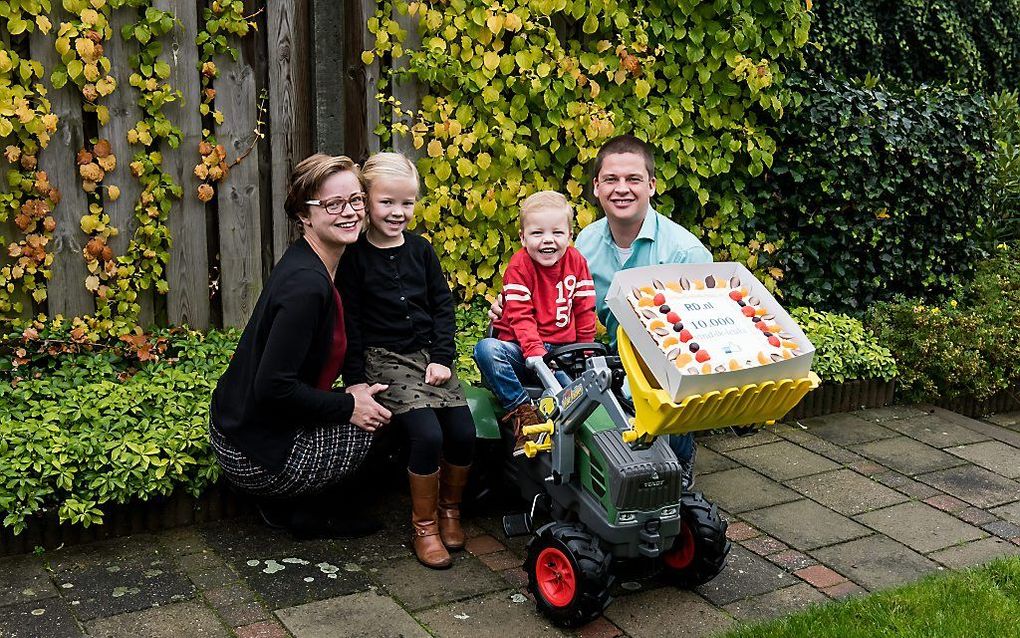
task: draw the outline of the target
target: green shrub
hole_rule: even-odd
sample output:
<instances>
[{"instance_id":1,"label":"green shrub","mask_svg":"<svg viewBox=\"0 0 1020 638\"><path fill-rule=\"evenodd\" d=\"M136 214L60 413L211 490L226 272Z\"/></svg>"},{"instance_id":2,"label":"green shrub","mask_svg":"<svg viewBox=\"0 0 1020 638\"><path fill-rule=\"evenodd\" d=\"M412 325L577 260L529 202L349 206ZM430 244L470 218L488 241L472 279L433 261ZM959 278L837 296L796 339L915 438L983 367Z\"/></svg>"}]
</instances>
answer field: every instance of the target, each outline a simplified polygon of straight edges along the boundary
<instances>
[{"instance_id":1,"label":"green shrub","mask_svg":"<svg viewBox=\"0 0 1020 638\"><path fill-rule=\"evenodd\" d=\"M841 314L816 311L810 308L792 308L790 313L816 349L812 369L822 380L839 383L854 379L877 379L890 380L897 375L896 363L889 349L880 344L870 330L866 329L860 320Z\"/></svg>"},{"instance_id":2,"label":"green shrub","mask_svg":"<svg viewBox=\"0 0 1020 638\"><path fill-rule=\"evenodd\" d=\"M896 359L899 372L899 397L909 401L934 401L961 398L987 399L1000 391L1020 386L1020 291L1020 248L1002 246L994 256L980 264L973 284L958 291L956 297L942 304L930 305L918 301L902 299L877 305L869 314L868 323L881 343L889 347Z\"/></svg>"},{"instance_id":3,"label":"green shrub","mask_svg":"<svg viewBox=\"0 0 1020 638\"><path fill-rule=\"evenodd\" d=\"M990 97L989 104L991 111L992 134L994 142L994 151L991 168L991 209L990 218L983 235L984 243L989 249L1003 242L1020 240L1020 103L1018 99L1018 92L1014 90L999 93Z\"/></svg>"},{"instance_id":4,"label":"green shrub","mask_svg":"<svg viewBox=\"0 0 1020 638\"><path fill-rule=\"evenodd\" d=\"M982 98L944 88L924 87L909 91L878 87L860 81L844 82L807 74L789 80L790 87L805 94L804 101L779 123L779 148L771 171L755 185L756 214L749 224L785 246L772 259L787 273L781 288L788 304L859 313L874 302L891 298L898 293L917 297L942 294L952 289L959 277L968 277L981 253L981 230L989 212L987 155L991 150L987 105Z\"/></svg>"},{"instance_id":5,"label":"green shrub","mask_svg":"<svg viewBox=\"0 0 1020 638\"><path fill-rule=\"evenodd\" d=\"M473 359L473 350L476 343L485 337L490 323L487 313L491 303L481 297L477 297L471 302L459 305L456 311L456 321L457 325L456 340L457 359L455 363L458 377L461 381L471 384L479 384L481 379L480 374Z\"/></svg>"},{"instance_id":6,"label":"green shrub","mask_svg":"<svg viewBox=\"0 0 1020 638\"><path fill-rule=\"evenodd\" d=\"M219 469L208 443L208 409L211 392L236 346L237 333L167 330L129 342L97 341L67 322L57 321L46 327L39 323L9 335L0 342L0 370L13 381L0 383L0 513L4 514L3 525L19 533L32 515L55 508L61 520L85 526L103 522L103 505L168 494L181 488L195 495L217 478Z\"/></svg>"},{"instance_id":7,"label":"green shrub","mask_svg":"<svg viewBox=\"0 0 1020 638\"><path fill-rule=\"evenodd\" d=\"M817 70L849 77L863 77L868 74L901 80L913 84L951 82L995 92L1020 86L1020 1L992 2L988 0L934 3L928 0L819 0L814 3L812 39L823 47L809 59Z\"/></svg>"}]
</instances>

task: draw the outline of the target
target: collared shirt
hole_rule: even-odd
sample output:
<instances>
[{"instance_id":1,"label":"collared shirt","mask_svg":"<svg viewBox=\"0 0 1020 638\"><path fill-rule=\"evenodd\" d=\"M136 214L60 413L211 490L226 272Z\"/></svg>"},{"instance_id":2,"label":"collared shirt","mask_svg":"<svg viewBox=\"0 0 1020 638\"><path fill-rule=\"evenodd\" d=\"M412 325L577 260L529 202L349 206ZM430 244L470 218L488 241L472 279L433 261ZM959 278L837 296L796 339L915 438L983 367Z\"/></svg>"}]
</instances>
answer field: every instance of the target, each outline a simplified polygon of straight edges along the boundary
<instances>
[{"instance_id":1,"label":"collared shirt","mask_svg":"<svg viewBox=\"0 0 1020 638\"><path fill-rule=\"evenodd\" d=\"M648 211L637 236L631 246L632 252L626 262L622 263L606 218L602 218L588 225L576 237L574 245L587 260L595 283L597 316L608 331L611 347L615 348L618 323L607 306L606 298L613 276L620 270L658 264L687 263L709 263L713 261L712 255L692 233L649 207Z\"/></svg>"}]
</instances>

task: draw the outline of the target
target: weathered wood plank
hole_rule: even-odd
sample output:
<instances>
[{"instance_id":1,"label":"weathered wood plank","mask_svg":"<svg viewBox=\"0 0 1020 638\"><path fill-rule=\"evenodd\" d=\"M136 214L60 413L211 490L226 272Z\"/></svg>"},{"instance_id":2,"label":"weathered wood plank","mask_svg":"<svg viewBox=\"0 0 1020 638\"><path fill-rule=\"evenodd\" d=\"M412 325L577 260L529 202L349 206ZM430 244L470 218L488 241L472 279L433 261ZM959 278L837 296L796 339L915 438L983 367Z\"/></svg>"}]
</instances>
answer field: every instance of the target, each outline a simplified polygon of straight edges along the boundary
<instances>
[{"instance_id":1,"label":"weathered wood plank","mask_svg":"<svg viewBox=\"0 0 1020 638\"><path fill-rule=\"evenodd\" d=\"M410 111L415 115L420 107L421 91L419 83L412 77L394 77L391 87L392 96L400 103L402 111ZM392 17L408 34L403 47L406 51L417 50L420 46L420 35L418 25L419 20L418 16L411 16L400 13L394 5ZM419 157L419 152L414 148L411 135L393 135L393 149L413 159ZM395 118L391 112L387 112L386 117L410 126L414 123L409 117ZM406 69L408 65L405 56L393 62L394 70Z\"/></svg>"},{"instance_id":2,"label":"weathered wood plank","mask_svg":"<svg viewBox=\"0 0 1020 638\"><path fill-rule=\"evenodd\" d=\"M377 0L359 0L346 3L344 48L347 72L344 93L346 109L345 126L346 152L358 162L363 162L369 154L378 152L380 147L379 139L374 131L379 123L379 104L376 98L379 75L379 61L374 58L372 64L366 65L361 61L361 54L374 39L367 29L367 21L375 12Z\"/></svg>"},{"instance_id":3,"label":"weathered wood plank","mask_svg":"<svg viewBox=\"0 0 1020 638\"><path fill-rule=\"evenodd\" d=\"M262 287L259 172L257 153L253 152L230 170L229 176L217 187L219 242L220 285L224 326L244 326L249 318ZM216 83L216 107L224 114L224 123L217 130L217 139L226 147L229 162L245 153L254 141L258 112L255 73L252 67L244 61L235 62L227 56L214 60L221 74Z\"/></svg>"},{"instance_id":4,"label":"weathered wood plank","mask_svg":"<svg viewBox=\"0 0 1020 638\"><path fill-rule=\"evenodd\" d=\"M311 33L313 37L312 84L315 96L315 126L314 135L316 151L333 155L345 154L344 121L345 117L344 81L346 68L344 58L345 26L345 3L317 0L311 3Z\"/></svg>"},{"instance_id":5,"label":"weathered wood plank","mask_svg":"<svg viewBox=\"0 0 1020 638\"><path fill-rule=\"evenodd\" d=\"M163 112L182 129L182 140L178 150L164 149L164 169L183 189L183 196L170 213L168 223L173 242L167 275L170 288L167 300L168 320L173 324L205 329L209 327L210 311L208 287L208 254L205 205L196 198L199 183L192 170L198 158L197 148L201 140L202 123L198 109L200 88L198 65L198 50L195 44L198 27L198 3L155 0L156 7L174 14L179 24L166 38L163 57L171 66L170 84L183 93L183 100L167 105Z\"/></svg>"},{"instance_id":6,"label":"weathered wood plank","mask_svg":"<svg viewBox=\"0 0 1020 638\"><path fill-rule=\"evenodd\" d=\"M51 317L60 313L66 317L90 314L95 310L94 297L83 285L88 273L82 251L86 238L80 227L80 219L88 207L86 195L79 186L75 154L84 144L83 121L81 98L77 88L70 82L59 90L52 89L48 76L60 58L54 49L52 35L45 35L35 31L30 40L31 55L45 67L47 76L44 82L50 91L51 110L59 117L58 127L48 147L39 154L39 168L47 172L50 182L61 191L62 200L52 213L56 223L53 239L48 248L55 255L48 287L48 311ZM61 19L66 19L66 14L61 7L55 6L54 26L58 26Z\"/></svg>"},{"instance_id":7,"label":"weathered wood plank","mask_svg":"<svg viewBox=\"0 0 1020 638\"><path fill-rule=\"evenodd\" d=\"M272 150L272 172L271 177L274 262L279 260L291 242L293 230L287 220L283 208L292 168L310 153L310 127L311 123L308 42L308 0L282 0L267 4L268 39L270 52L269 79L270 142Z\"/></svg>"},{"instance_id":8,"label":"weathered wood plank","mask_svg":"<svg viewBox=\"0 0 1020 638\"><path fill-rule=\"evenodd\" d=\"M137 105L138 91L129 85L128 79L132 71L128 63L128 56L137 53L137 47L126 45L120 34L122 26L136 22L138 17L137 11L128 6L114 12L110 20L114 36L106 43L105 55L112 61L111 74L117 81L117 89L105 100L110 112L110 119L107 125L100 130L100 136L109 140L117 162L115 170L107 174L104 185L117 185L120 190L120 196L115 202L104 197L104 209L110 217L111 225L118 229L118 234L108 242L116 255L124 255L138 225L134 215L134 209L141 192L141 182L130 173L129 165L135 153L143 150L142 146L128 144L127 133L144 116L141 108ZM139 291L137 302L142 306L138 324L147 327L153 323L153 289Z\"/></svg>"}]
</instances>

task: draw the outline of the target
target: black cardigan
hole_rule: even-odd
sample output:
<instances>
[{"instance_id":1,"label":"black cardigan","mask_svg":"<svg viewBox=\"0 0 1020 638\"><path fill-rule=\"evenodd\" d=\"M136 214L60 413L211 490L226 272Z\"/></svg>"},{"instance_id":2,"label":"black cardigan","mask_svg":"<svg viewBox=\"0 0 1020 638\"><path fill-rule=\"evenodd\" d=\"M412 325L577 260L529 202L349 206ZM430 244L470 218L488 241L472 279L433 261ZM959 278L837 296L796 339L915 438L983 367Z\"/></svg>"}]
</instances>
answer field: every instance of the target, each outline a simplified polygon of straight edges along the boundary
<instances>
[{"instance_id":1,"label":"black cardigan","mask_svg":"<svg viewBox=\"0 0 1020 638\"><path fill-rule=\"evenodd\" d=\"M213 394L210 413L212 421L234 445L251 459L272 472L282 468L293 446L298 427L349 422L354 408L354 397L342 390L324 391L314 387L328 355L337 315L332 283L325 266L303 237L290 247L273 270L258 300L227 370L220 379Z\"/></svg>"},{"instance_id":2,"label":"black cardigan","mask_svg":"<svg viewBox=\"0 0 1020 638\"><path fill-rule=\"evenodd\" d=\"M337 285L345 301L346 330L348 346L343 373L345 384L366 383L364 351L368 347L379 347L402 355L427 349L431 361L452 368L456 352L454 339L455 317L453 298L438 258L430 243L418 234L404 232L404 244L391 248L379 248L372 245L363 233L356 244L348 247L340 262L337 275Z\"/></svg>"}]
</instances>

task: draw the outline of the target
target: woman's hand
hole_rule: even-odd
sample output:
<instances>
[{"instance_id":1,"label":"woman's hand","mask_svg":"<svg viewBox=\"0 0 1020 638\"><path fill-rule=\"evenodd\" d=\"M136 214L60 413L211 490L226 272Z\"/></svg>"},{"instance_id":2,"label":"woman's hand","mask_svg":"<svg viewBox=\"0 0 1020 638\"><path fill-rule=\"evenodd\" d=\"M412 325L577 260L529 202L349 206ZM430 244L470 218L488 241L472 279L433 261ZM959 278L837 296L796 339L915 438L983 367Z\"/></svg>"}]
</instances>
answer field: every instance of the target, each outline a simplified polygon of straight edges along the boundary
<instances>
[{"instance_id":1,"label":"woman's hand","mask_svg":"<svg viewBox=\"0 0 1020 638\"><path fill-rule=\"evenodd\" d=\"M381 405L375 400L374 395L389 388L387 385L379 384L370 385L363 383L346 388L346 391L354 396L355 404L350 423L368 432L372 432L388 423L392 415L390 411Z\"/></svg>"},{"instance_id":2,"label":"woman's hand","mask_svg":"<svg viewBox=\"0 0 1020 638\"><path fill-rule=\"evenodd\" d=\"M425 376L425 383L434 386L440 386L444 384L451 378L452 374L451 369L441 364L433 363L429 363L426 369Z\"/></svg>"}]
</instances>

